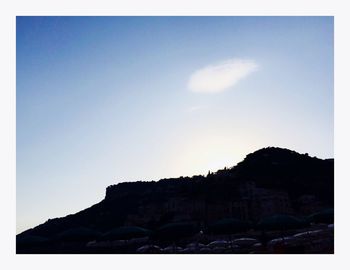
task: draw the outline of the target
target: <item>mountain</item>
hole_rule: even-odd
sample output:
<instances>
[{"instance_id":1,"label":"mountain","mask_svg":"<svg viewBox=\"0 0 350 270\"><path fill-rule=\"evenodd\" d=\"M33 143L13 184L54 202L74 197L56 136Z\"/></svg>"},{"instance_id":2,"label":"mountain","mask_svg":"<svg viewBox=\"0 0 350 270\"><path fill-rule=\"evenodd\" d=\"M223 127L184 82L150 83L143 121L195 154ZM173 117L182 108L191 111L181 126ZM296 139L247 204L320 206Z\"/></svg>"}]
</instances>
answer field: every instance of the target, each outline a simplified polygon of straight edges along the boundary
<instances>
[{"instance_id":1,"label":"mountain","mask_svg":"<svg viewBox=\"0 0 350 270\"><path fill-rule=\"evenodd\" d=\"M305 193L317 195L323 201L328 204L333 205L334 195L334 159L329 159L323 160L315 157L311 157L307 154L300 154L291 150L273 147L264 148L246 156L246 158L235 166L234 170L237 178L247 178L257 182L258 184L267 188L271 188L287 190L292 199Z\"/></svg>"},{"instance_id":2,"label":"mountain","mask_svg":"<svg viewBox=\"0 0 350 270\"><path fill-rule=\"evenodd\" d=\"M247 155L245 159L232 168L228 168L203 176L184 177L147 182L125 182L107 187L105 198L100 202L78 213L59 218L50 219L46 222L19 235L33 235L43 237L52 237L73 228L84 227L101 232L106 232L120 226L127 225L134 225L154 229L169 222L190 221L205 225L220 218L234 217L255 222L265 216L278 213L287 213L299 216L304 216L322 208L333 207L334 203L334 159L321 159L286 149L274 147L267 147Z\"/></svg>"}]
</instances>

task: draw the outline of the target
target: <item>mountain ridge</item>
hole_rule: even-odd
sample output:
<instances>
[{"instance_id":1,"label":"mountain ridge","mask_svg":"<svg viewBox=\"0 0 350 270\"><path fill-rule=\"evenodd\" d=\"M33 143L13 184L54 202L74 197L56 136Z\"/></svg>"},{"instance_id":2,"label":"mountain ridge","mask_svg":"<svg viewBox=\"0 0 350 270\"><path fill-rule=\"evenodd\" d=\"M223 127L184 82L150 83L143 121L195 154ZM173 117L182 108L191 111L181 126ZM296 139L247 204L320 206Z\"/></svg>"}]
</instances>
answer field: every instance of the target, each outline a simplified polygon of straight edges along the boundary
<instances>
[{"instance_id":1,"label":"mountain ridge","mask_svg":"<svg viewBox=\"0 0 350 270\"><path fill-rule=\"evenodd\" d=\"M103 200L77 213L58 218L50 219L44 223L23 232L18 235L32 234L42 236L51 236L73 227L82 226L91 228L101 231L107 231L115 227L126 225L141 225L149 228L153 228L170 221L185 219L186 207L180 205L185 201L189 207L198 203L203 205L203 209L208 206L213 207L236 203L243 205L242 188L246 188L247 183L257 192L264 193L269 192L276 197L286 196L281 194L285 192L290 199L291 207L296 214L301 214L299 199L303 196L315 197L317 202L322 207L334 207L334 159L321 159L284 148L274 147L266 147L249 154L235 166L210 173L206 176L196 175L189 177L168 178L155 181L124 182L108 186ZM215 213L213 209L211 216L203 211L199 215L194 209L189 216L199 222L210 222L221 211L220 207ZM179 205L174 211L169 208L172 203ZM253 219L255 215L251 215L248 219ZM161 214L156 208L161 208Z\"/></svg>"}]
</instances>

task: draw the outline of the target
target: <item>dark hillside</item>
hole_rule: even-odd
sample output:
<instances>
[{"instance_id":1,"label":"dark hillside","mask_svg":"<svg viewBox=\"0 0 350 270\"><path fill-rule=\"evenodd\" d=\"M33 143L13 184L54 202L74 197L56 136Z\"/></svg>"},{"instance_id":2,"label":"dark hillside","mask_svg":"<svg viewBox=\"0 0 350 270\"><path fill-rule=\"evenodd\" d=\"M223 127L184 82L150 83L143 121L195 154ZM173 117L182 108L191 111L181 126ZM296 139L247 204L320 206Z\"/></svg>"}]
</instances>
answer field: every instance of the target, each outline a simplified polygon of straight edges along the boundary
<instances>
[{"instance_id":1,"label":"dark hillside","mask_svg":"<svg viewBox=\"0 0 350 270\"><path fill-rule=\"evenodd\" d=\"M287 190L293 199L303 194L312 194L317 195L320 199L328 204L333 205L334 195L334 159L329 159L323 160L315 157L311 157L307 154L302 154L286 149L270 147L261 149L246 156L244 160L236 165L233 169L236 177L240 179L246 178L251 180L256 181L257 185L268 188L280 189Z\"/></svg>"},{"instance_id":2,"label":"dark hillside","mask_svg":"<svg viewBox=\"0 0 350 270\"><path fill-rule=\"evenodd\" d=\"M223 218L231 217L253 221L255 221L269 214L290 213L297 215L306 215L313 211L327 207L333 207L334 191L334 159L323 160L286 149L272 147L268 147L247 155L245 159L234 167L217 171L204 176L183 177L149 182L127 182L107 187L104 200L80 212L60 218L54 218L34 228L21 233L45 237L55 237L60 233L69 229L79 227L86 227L103 233L120 226L131 225L154 229L169 222L188 221L204 224Z\"/></svg>"}]
</instances>

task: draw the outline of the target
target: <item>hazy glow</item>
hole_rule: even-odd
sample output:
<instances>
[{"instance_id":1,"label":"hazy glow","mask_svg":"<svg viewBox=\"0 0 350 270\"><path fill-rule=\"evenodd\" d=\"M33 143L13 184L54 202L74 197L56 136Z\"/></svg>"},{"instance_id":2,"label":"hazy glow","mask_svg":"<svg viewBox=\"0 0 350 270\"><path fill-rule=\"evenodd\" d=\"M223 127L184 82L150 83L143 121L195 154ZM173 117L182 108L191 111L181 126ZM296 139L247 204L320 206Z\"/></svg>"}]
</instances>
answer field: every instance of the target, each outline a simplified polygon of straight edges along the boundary
<instances>
[{"instance_id":1,"label":"hazy glow","mask_svg":"<svg viewBox=\"0 0 350 270\"><path fill-rule=\"evenodd\" d=\"M198 92L211 93L220 92L225 90L234 86L242 79L246 77L253 72L257 70L258 66L256 62L252 60L234 59L230 59L225 61L212 65L207 66L196 71L191 75L188 83L188 87L191 91Z\"/></svg>"}]
</instances>

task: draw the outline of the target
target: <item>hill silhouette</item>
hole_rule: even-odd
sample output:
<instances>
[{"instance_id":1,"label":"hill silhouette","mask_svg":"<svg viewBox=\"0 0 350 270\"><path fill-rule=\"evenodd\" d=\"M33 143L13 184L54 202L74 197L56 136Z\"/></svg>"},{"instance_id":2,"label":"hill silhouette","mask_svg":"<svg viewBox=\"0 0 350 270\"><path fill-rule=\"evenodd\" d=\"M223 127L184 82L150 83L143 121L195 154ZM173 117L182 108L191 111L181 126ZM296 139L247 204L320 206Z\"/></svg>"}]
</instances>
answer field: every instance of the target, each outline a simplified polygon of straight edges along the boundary
<instances>
[{"instance_id":1,"label":"hill silhouette","mask_svg":"<svg viewBox=\"0 0 350 270\"><path fill-rule=\"evenodd\" d=\"M144 182L125 182L107 187L105 198L100 202L80 212L60 218L50 219L46 222L20 234L22 236L31 236L53 238L68 230L81 227L104 233L121 226L140 226L150 229L154 229L170 222L189 221L203 226L221 218L233 217L255 222L265 215L283 213L291 213L297 216L304 216L322 208L333 208L334 202L334 159L321 159L286 149L274 147L267 147L247 155L245 159L233 167L223 169L205 176L200 175L189 177L183 177Z\"/></svg>"}]
</instances>

